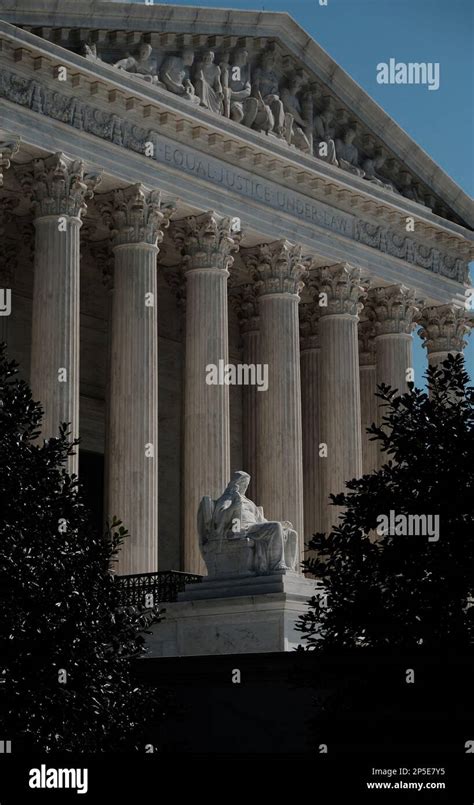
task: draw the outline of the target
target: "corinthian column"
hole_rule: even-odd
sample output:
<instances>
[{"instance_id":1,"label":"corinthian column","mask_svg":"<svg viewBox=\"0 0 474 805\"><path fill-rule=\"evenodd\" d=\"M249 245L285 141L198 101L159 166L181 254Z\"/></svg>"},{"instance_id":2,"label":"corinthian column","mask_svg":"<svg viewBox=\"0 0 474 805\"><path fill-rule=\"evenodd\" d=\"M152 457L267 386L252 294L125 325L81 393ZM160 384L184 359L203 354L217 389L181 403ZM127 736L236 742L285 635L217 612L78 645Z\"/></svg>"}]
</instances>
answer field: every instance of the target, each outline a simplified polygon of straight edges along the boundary
<instances>
[{"instance_id":1,"label":"corinthian column","mask_svg":"<svg viewBox=\"0 0 474 805\"><path fill-rule=\"evenodd\" d=\"M205 574L206 570L200 553L197 529L197 512L201 498L207 494L216 500L230 480L230 440L229 387L223 383L207 383L209 368L228 364L228 317L227 280L233 260L232 252L237 251L239 238L233 231L232 219L224 218L212 211L177 222L172 229L173 238L181 250L186 278L186 346L185 369L184 442L184 571Z\"/></svg>"},{"instance_id":2,"label":"corinthian column","mask_svg":"<svg viewBox=\"0 0 474 805\"><path fill-rule=\"evenodd\" d=\"M360 379L361 413L362 463L362 474L369 474L376 470L378 465L378 454L377 441L371 440L367 432L367 428L377 421L377 405L378 399L376 395L376 362L375 329L373 321L369 319L364 319L359 322L359 373Z\"/></svg>"},{"instance_id":3,"label":"corinthian column","mask_svg":"<svg viewBox=\"0 0 474 805\"><path fill-rule=\"evenodd\" d=\"M106 510L109 516L119 518L130 533L119 554L117 573L124 574L155 572L158 568L158 358L157 325L157 262L158 246L174 208L172 203L163 203L159 192L147 190L140 184L101 195L99 204L103 217L112 230L114 262L110 331L110 367L107 446L107 493Z\"/></svg>"},{"instance_id":4,"label":"corinthian column","mask_svg":"<svg viewBox=\"0 0 474 805\"><path fill-rule=\"evenodd\" d=\"M472 319L468 311L463 307L452 303L450 304L425 307L422 312L420 334L423 340L423 344L427 351L429 365L435 367L442 363L451 354L461 353L466 345L465 337L472 327Z\"/></svg>"},{"instance_id":5,"label":"corinthian column","mask_svg":"<svg viewBox=\"0 0 474 805\"><path fill-rule=\"evenodd\" d=\"M320 433L320 352L319 329L319 309L316 301L300 305L301 361L301 385L303 448L303 476L305 541L309 541L314 534L321 532L320 469L320 463L323 459L319 455Z\"/></svg>"},{"instance_id":6,"label":"corinthian column","mask_svg":"<svg viewBox=\"0 0 474 805\"><path fill-rule=\"evenodd\" d=\"M30 381L34 398L40 401L44 409L42 428L43 437L57 436L60 423L69 423L72 439L79 436L79 350L80 328L80 270L79 231L86 208L85 199L91 197L100 177L96 174L85 174L82 161L70 159L60 152L45 159L36 159L31 163L17 167L16 172L24 193L32 199L35 230L35 266L33 300L31 362ZM69 458L68 471L78 473L78 454Z\"/></svg>"},{"instance_id":7,"label":"corinthian column","mask_svg":"<svg viewBox=\"0 0 474 805\"><path fill-rule=\"evenodd\" d=\"M400 395L407 392L410 379L410 372L413 368L413 343L412 332L419 312L414 291L401 284L371 289L367 306L374 318L376 338L376 385L387 384ZM383 423L384 408L377 397L377 422L379 426ZM379 450L379 466L386 461L386 455Z\"/></svg>"},{"instance_id":8,"label":"corinthian column","mask_svg":"<svg viewBox=\"0 0 474 805\"><path fill-rule=\"evenodd\" d=\"M246 261L256 278L259 295L260 327L260 363L268 365L268 391L259 392L258 419L258 474L259 504L263 506L267 519L291 522L299 535L301 560L303 556L304 544L302 441L300 363L298 304L300 292L307 272L302 262L301 249L285 240L260 246L253 254L248 254Z\"/></svg>"},{"instance_id":9,"label":"corinthian column","mask_svg":"<svg viewBox=\"0 0 474 805\"><path fill-rule=\"evenodd\" d=\"M243 350L243 362L247 365L256 365L260 359L260 341L258 307L258 298L255 286L251 283L238 288L230 298L235 307L239 319ZM247 495L252 499L259 499L257 467L257 414L259 399L263 392L259 392L255 383L242 386L242 425L243 447L243 468L251 477Z\"/></svg>"},{"instance_id":10,"label":"corinthian column","mask_svg":"<svg viewBox=\"0 0 474 805\"><path fill-rule=\"evenodd\" d=\"M329 504L329 495L343 492L347 481L362 474L361 416L360 401L357 317L362 307L361 300L366 296L361 281L361 270L345 263L317 269L315 275L319 285L321 364L320 370L321 384L320 398L321 402L321 443L326 444L327 457L321 460L321 531L329 532L338 519L341 509Z\"/></svg>"}]
</instances>

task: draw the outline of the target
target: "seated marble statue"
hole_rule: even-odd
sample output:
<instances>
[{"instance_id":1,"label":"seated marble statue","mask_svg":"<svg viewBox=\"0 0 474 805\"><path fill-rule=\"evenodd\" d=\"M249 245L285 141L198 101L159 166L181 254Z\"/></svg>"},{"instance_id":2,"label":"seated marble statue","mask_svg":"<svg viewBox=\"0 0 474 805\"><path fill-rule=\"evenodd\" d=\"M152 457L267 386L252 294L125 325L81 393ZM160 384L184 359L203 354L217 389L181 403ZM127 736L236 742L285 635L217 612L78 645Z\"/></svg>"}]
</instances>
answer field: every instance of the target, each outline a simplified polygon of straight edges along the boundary
<instances>
[{"instance_id":1,"label":"seated marble statue","mask_svg":"<svg viewBox=\"0 0 474 805\"><path fill-rule=\"evenodd\" d=\"M360 177L364 177L364 171L359 166L359 155L357 147L353 143L356 133L356 129L352 127L348 127L344 133L342 139L336 139L335 144L336 150L336 154L340 167Z\"/></svg>"},{"instance_id":2,"label":"seated marble statue","mask_svg":"<svg viewBox=\"0 0 474 805\"><path fill-rule=\"evenodd\" d=\"M95 43L88 41L82 43L82 54L87 60L94 61L102 61L97 52L97 47Z\"/></svg>"},{"instance_id":3,"label":"seated marble statue","mask_svg":"<svg viewBox=\"0 0 474 805\"><path fill-rule=\"evenodd\" d=\"M213 51L209 50L204 52L195 69L194 81L196 92L200 100L200 105L218 114L222 114L223 110L223 99L224 95L221 80L221 70L214 62L215 55Z\"/></svg>"},{"instance_id":4,"label":"seated marble statue","mask_svg":"<svg viewBox=\"0 0 474 805\"><path fill-rule=\"evenodd\" d=\"M288 84L281 92L281 98L285 112L285 126L286 138L288 143L307 153L311 152L311 145L312 133L310 133L310 124L303 114L302 103L299 98L298 95L305 81L302 76L296 74L289 79Z\"/></svg>"},{"instance_id":5,"label":"seated marble statue","mask_svg":"<svg viewBox=\"0 0 474 805\"><path fill-rule=\"evenodd\" d=\"M384 155L380 152L376 152L374 157L365 159L362 164L362 167L365 173L364 179L388 190L394 191L395 189L392 183L380 175L378 171L383 165L385 161Z\"/></svg>"},{"instance_id":6,"label":"seated marble statue","mask_svg":"<svg viewBox=\"0 0 474 805\"><path fill-rule=\"evenodd\" d=\"M267 521L263 514L263 509L245 496L251 477L243 471L236 471L222 495L214 502L208 495L202 498L198 512L198 529L201 552L210 576L262 575L297 569L298 557L298 535L290 522Z\"/></svg>"},{"instance_id":7,"label":"seated marble statue","mask_svg":"<svg viewBox=\"0 0 474 805\"><path fill-rule=\"evenodd\" d=\"M139 47L136 55L129 55L125 58L118 60L113 66L133 74L150 83L156 84L160 84L156 71L156 65L154 61L151 57L152 49L151 45L142 42Z\"/></svg>"},{"instance_id":8,"label":"seated marble statue","mask_svg":"<svg viewBox=\"0 0 474 805\"><path fill-rule=\"evenodd\" d=\"M195 104L200 104L200 98L195 94L195 90L187 74L187 69L190 68L194 60L194 52L190 49L185 49L181 56L168 56L161 67L159 73L160 81L169 91L174 93Z\"/></svg>"},{"instance_id":9,"label":"seated marble statue","mask_svg":"<svg viewBox=\"0 0 474 805\"><path fill-rule=\"evenodd\" d=\"M251 127L257 115L258 107L258 100L251 96L250 67L248 63L248 51L241 48L236 50L230 64L230 53L226 52L222 55L220 63L222 85L224 96L224 115L229 118L246 126Z\"/></svg>"},{"instance_id":10,"label":"seated marble statue","mask_svg":"<svg viewBox=\"0 0 474 805\"><path fill-rule=\"evenodd\" d=\"M313 152L316 157L330 164L338 166L335 147L335 132L332 123L333 114L330 108L326 108L314 117L313 126Z\"/></svg>"},{"instance_id":11,"label":"seated marble statue","mask_svg":"<svg viewBox=\"0 0 474 805\"><path fill-rule=\"evenodd\" d=\"M285 135L285 112L283 103L280 97L278 76L274 68L275 64L275 56L271 50L266 50L261 54L260 65L254 72L253 89L252 94L260 99L265 106L269 107L272 115L272 127L270 131L283 138ZM256 124L253 128L257 128Z\"/></svg>"},{"instance_id":12,"label":"seated marble statue","mask_svg":"<svg viewBox=\"0 0 474 805\"><path fill-rule=\"evenodd\" d=\"M400 193L406 198L414 201L426 207L424 200L422 199L417 191L416 187L413 183L412 176L408 172L404 171L400 174L400 177L402 184L400 188Z\"/></svg>"}]
</instances>

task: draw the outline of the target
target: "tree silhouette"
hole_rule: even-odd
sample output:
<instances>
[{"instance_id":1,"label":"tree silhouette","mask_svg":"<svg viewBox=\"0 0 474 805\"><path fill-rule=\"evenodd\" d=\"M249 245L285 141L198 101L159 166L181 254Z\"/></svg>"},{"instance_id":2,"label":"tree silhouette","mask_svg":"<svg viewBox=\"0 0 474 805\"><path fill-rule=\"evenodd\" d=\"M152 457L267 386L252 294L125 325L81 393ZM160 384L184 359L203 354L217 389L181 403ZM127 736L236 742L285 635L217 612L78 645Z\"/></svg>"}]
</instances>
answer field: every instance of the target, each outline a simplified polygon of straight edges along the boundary
<instances>
[{"instance_id":1,"label":"tree silhouette","mask_svg":"<svg viewBox=\"0 0 474 805\"><path fill-rule=\"evenodd\" d=\"M297 626L301 630L306 651L314 652L320 658L308 683L315 693L312 729L316 745L327 742L333 750L375 753L383 749L417 751L428 749L461 752L470 733L467 723L472 716L472 650L474 627L474 540L473 484L474 478L474 389L470 387L462 356L456 354L427 372L429 394L413 387L400 396L392 388L380 385L378 395L385 409L381 426L367 429L382 447L385 463L377 472L347 482L347 492L331 497L334 505L347 507L331 534L316 534L308 546L314 553L304 562L305 570L323 581L328 597L314 596ZM410 528L396 527L395 533L377 534L381 514L388 518L391 512L408 524L410 515L439 516L439 535L410 533Z\"/></svg>"},{"instance_id":2,"label":"tree silhouette","mask_svg":"<svg viewBox=\"0 0 474 805\"><path fill-rule=\"evenodd\" d=\"M327 603L319 596L312 599L309 612L302 617L299 625L309 648L314 649L366 646L434 649L450 645L467 646L472 643L474 609L468 605L474 596L474 511L473 503L474 473L474 389L470 386L461 355L451 356L438 368L430 367L427 372L429 394L409 384L409 391L399 396L388 386L381 386L378 395L385 407L381 427L372 426L368 431L380 444L387 460L381 469L347 483L348 492L332 497L333 504L346 507L340 522L329 535L317 534L308 547L318 553L305 561L305 570L322 579L327 591ZM387 533L381 537L374 533L382 524L381 516L390 517L399 516L421 515L439 518L439 538L434 534ZM416 524L435 521L412 519L412 531ZM409 531L401 521L395 532Z\"/></svg>"},{"instance_id":3,"label":"tree silhouette","mask_svg":"<svg viewBox=\"0 0 474 805\"><path fill-rule=\"evenodd\" d=\"M28 385L16 377L18 365L5 359L5 347L0 347L0 651L2 734L23 750L104 751L141 748L153 739L146 729L158 718L160 701L152 689L143 687L133 679L132 662L143 650L142 630L158 617L156 611L122 606L119 589L109 568L126 531L115 521L104 536L94 532L75 477L68 475L63 466L78 444L68 440L67 425L61 425L57 436L41 443L36 439L40 434L42 411L40 404L33 401Z\"/></svg>"}]
</instances>

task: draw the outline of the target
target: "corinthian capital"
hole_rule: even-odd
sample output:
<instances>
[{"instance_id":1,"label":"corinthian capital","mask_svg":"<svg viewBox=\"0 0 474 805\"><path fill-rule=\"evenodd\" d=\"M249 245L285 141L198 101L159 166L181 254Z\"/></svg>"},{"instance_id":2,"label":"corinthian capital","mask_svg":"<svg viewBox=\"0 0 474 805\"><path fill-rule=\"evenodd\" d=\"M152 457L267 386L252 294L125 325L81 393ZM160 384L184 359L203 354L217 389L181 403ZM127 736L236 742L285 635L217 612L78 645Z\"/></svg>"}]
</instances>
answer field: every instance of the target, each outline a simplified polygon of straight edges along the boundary
<instances>
[{"instance_id":1,"label":"corinthian capital","mask_svg":"<svg viewBox=\"0 0 474 805\"><path fill-rule=\"evenodd\" d=\"M3 131L0 135L0 187L3 186L3 170L7 170L10 166L11 157L18 151L20 137L11 137L5 138Z\"/></svg>"},{"instance_id":2,"label":"corinthian capital","mask_svg":"<svg viewBox=\"0 0 474 805\"><path fill-rule=\"evenodd\" d=\"M31 198L35 217L40 217L52 215L65 215L73 217L80 217L87 209L85 201L93 196L94 191L101 178L101 173L85 173L83 160L74 160L59 152L45 159L35 159L30 163L16 167L15 172L25 194Z\"/></svg>"},{"instance_id":3,"label":"corinthian capital","mask_svg":"<svg viewBox=\"0 0 474 805\"><path fill-rule=\"evenodd\" d=\"M127 244L149 244L155 246L163 240L163 230L169 226L169 220L176 207L174 201L163 201L159 190L148 190L140 183L128 187L115 189L110 192L97 197L97 204L104 222L110 228L114 247Z\"/></svg>"},{"instance_id":4,"label":"corinthian capital","mask_svg":"<svg viewBox=\"0 0 474 805\"><path fill-rule=\"evenodd\" d=\"M304 285L304 279L309 275L306 265L307 259L302 256L301 247L293 244L286 240L281 240L272 243L259 245L256 249L250 249L243 255L243 259L252 276L257 281L255 286L260 295L282 294L299 295Z\"/></svg>"},{"instance_id":5,"label":"corinthian capital","mask_svg":"<svg viewBox=\"0 0 474 805\"><path fill-rule=\"evenodd\" d=\"M235 309L240 324L241 332L244 333L259 330L259 324L258 295L254 284L250 283L236 287L229 295L229 303Z\"/></svg>"},{"instance_id":6,"label":"corinthian capital","mask_svg":"<svg viewBox=\"0 0 474 805\"><path fill-rule=\"evenodd\" d=\"M235 219L220 216L215 211L209 211L201 215L189 217L174 223L171 229L171 234L176 246L182 253L185 270L206 269L213 269L228 270L232 265L234 261L233 253L238 252L241 234L235 230Z\"/></svg>"},{"instance_id":7,"label":"corinthian capital","mask_svg":"<svg viewBox=\"0 0 474 805\"><path fill-rule=\"evenodd\" d=\"M428 353L447 352L462 352L466 344L465 337L473 326L473 321L470 314L464 307L454 304L431 306L424 308L420 321L421 327L419 332L422 338Z\"/></svg>"},{"instance_id":8,"label":"corinthian capital","mask_svg":"<svg viewBox=\"0 0 474 805\"><path fill-rule=\"evenodd\" d=\"M301 304L299 310L299 322L301 341L301 350L310 349L315 349L320 347L319 332L319 327L320 309L316 302L312 301L310 302Z\"/></svg>"},{"instance_id":9,"label":"corinthian capital","mask_svg":"<svg viewBox=\"0 0 474 805\"><path fill-rule=\"evenodd\" d=\"M420 310L413 290L403 285L384 286L371 289L367 306L374 316L375 329L376 335L398 334L402 333L411 334L419 315Z\"/></svg>"},{"instance_id":10,"label":"corinthian capital","mask_svg":"<svg viewBox=\"0 0 474 805\"><path fill-rule=\"evenodd\" d=\"M314 275L318 288L318 303L320 310L320 316L335 315L343 314L357 316L363 308L362 300L367 296L361 269L346 263L336 264L337 265L315 268Z\"/></svg>"}]
</instances>

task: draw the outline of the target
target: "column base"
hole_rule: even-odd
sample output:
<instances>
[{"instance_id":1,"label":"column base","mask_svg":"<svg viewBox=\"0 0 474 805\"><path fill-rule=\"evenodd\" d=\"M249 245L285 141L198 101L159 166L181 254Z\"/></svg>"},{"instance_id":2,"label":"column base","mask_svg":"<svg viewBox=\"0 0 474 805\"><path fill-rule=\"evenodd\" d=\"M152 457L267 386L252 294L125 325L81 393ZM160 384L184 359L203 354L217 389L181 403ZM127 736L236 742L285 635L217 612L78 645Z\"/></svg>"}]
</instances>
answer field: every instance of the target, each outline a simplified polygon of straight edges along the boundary
<instances>
[{"instance_id":1,"label":"column base","mask_svg":"<svg viewBox=\"0 0 474 805\"><path fill-rule=\"evenodd\" d=\"M178 602L166 605L165 618L152 628L152 633L147 639L147 646L152 657L189 656L293 651L302 641L302 634L296 630L295 626L299 616L307 611L307 603L314 593L318 582L305 579L299 573L291 572L236 579L204 581L200 584L187 585Z\"/></svg>"}]
</instances>

